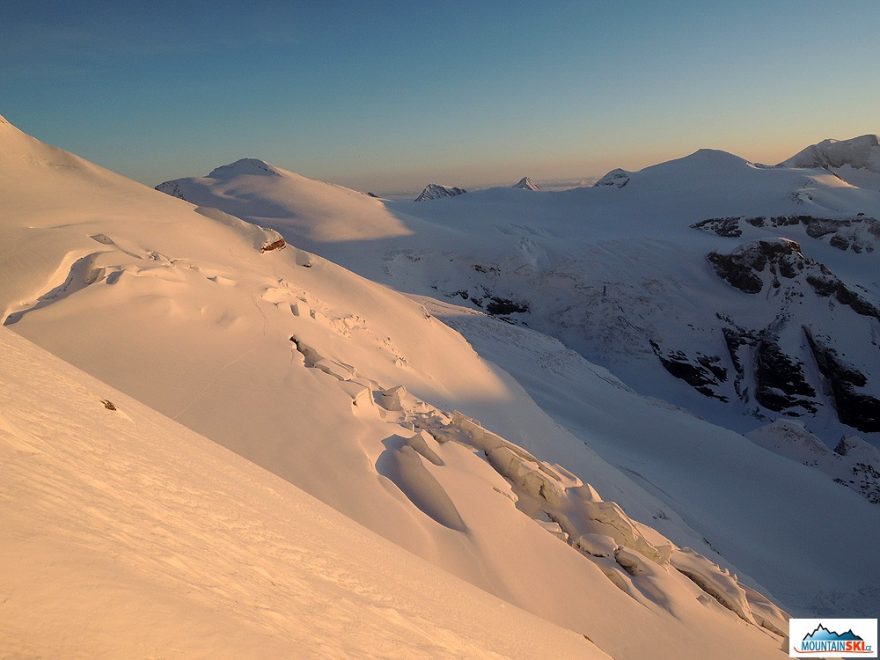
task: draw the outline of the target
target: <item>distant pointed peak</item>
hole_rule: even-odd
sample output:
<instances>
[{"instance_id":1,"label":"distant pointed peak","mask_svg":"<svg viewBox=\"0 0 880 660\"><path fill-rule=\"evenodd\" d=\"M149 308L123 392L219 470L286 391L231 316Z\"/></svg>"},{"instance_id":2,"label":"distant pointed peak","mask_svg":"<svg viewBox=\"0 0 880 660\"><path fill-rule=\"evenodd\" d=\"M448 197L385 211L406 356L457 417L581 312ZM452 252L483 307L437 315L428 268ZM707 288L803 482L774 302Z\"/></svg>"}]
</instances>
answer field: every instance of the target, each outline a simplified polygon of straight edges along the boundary
<instances>
[{"instance_id":1,"label":"distant pointed peak","mask_svg":"<svg viewBox=\"0 0 880 660\"><path fill-rule=\"evenodd\" d=\"M533 191L537 191L541 188L536 184L527 176L520 179L517 183L512 186L513 188L530 190Z\"/></svg>"},{"instance_id":2,"label":"distant pointed peak","mask_svg":"<svg viewBox=\"0 0 880 660\"><path fill-rule=\"evenodd\" d=\"M218 167L211 171L208 176L211 178L226 178L241 175L258 175L281 176L277 168L262 160L254 158L242 158L232 163Z\"/></svg>"},{"instance_id":3,"label":"distant pointed peak","mask_svg":"<svg viewBox=\"0 0 880 660\"><path fill-rule=\"evenodd\" d=\"M449 186L433 183L429 183L422 191L415 200L417 202L458 196L467 192L465 189L453 186Z\"/></svg>"}]
</instances>

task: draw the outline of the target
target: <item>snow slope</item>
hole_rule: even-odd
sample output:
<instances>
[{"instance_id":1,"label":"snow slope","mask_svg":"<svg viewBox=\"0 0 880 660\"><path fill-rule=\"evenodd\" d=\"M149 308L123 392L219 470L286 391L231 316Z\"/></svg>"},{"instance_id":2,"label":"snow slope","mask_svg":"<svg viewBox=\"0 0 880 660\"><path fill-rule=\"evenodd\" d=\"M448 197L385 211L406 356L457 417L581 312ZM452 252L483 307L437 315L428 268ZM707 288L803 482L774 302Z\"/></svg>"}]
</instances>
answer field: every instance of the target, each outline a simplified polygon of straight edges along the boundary
<instances>
[{"instance_id":1,"label":"snow slope","mask_svg":"<svg viewBox=\"0 0 880 660\"><path fill-rule=\"evenodd\" d=\"M694 545L691 532L704 536L721 557L798 611L874 612L880 599L873 552L879 531L877 508L821 472L786 460L739 435L786 416L798 416L831 447L843 434L877 442L874 428L865 403L878 397L878 320L870 311L880 302L874 218L880 216L880 193L848 184L824 170L761 167L721 151L702 150L682 159L611 177L618 184L536 195L503 187L424 204L399 201L381 202L388 226L399 221L405 231L352 241L344 229L338 237L320 238L324 217L303 210L293 192L287 196L287 211L273 210L242 177L234 186L190 178L176 182L193 202L235 210L245 218L267 223L298 244L399 290L469 307L479 322L457 312L442 312L483 354L509 372L567 433L530 434L485 410L478 417L534 453L586 475L596 453L612 465L587 477L638 517L657 516L653 523L677 543ZM795 530L811 528L817 509L849 540L842 544L834 535L804 543ZM347 224L354 228L376 208L370 202L348 210ZM311 181L328 209L336 207L336 187ZM512 337L509 324L486 325L484 313L533 328ZM655 497L660 509L649 510L633 482ZM273 177L273 199L280 199L287 182ZM662 515L681 518L689 529L664 521ZM675 404L662 406L631 391ZM739 273L752 291L736 287ZM839 416L848 406L859 418ZM595 366L598 362L627 385ZM800 394L802 380L812 393Z\"/></svg>"},{"instance_id":2,"label":"snow slope","mask_svg":"<svg viewBox=\"0 0 880 660\"><path fill-rule=\"evenodd\" d=\"M832 172L843 180L853 185L880 190L880 143L877 135L865 135L846 140L826 140L808 147L780 164L779 167L817 169L821 168Z\"/></svg>"},{"instance_id":3,"label":"snow slope","mask_svg":"<svg viewBox=\"0 0 880 660\"><path fill-rule=\"evenodd\" d=\"M0 650L10 657L195 657L346 656L362 654L402 657L470 656L475 657L607 657L581 636L547 623L453 577L371 533L295 487L52 356L8 330L0 328L0 453L5 474L0 487Z\"/></svg>"},{"instance_id":4,"label":"snow slope","mask_svg":"<svg viewBox=\"0 0 880 660\"><path fill-rule=\"evenodd\" d=\"M509 374L480 358L462 337L411 300L286 243L274 232L148 189L31 138L4 123L0 127L0 308L5 326L155 410L226 447L428 562L544 619L584 635L613 657L679 657L687 653L725 657L778 657L785 615L755 588L759 583L733 574L686 547L701 536L672 511L666 524L677 534L673 541L599 496L626 493L637 515L660 507L658 498L584 448L579 439L557 426ZM341 225L345 208L373 208L373 229L387 230L388 209L372 198L348 191L293 177L315 211L339 212L328 228ZM236 163L227 193L256 176L278 203L295 194L276 185L285 172L253 161ZM583 460L578 475L529 452L552 446L566 449ZM585 482L594 475L614 487L602 494Z\"/></svg>"}]
</instances>

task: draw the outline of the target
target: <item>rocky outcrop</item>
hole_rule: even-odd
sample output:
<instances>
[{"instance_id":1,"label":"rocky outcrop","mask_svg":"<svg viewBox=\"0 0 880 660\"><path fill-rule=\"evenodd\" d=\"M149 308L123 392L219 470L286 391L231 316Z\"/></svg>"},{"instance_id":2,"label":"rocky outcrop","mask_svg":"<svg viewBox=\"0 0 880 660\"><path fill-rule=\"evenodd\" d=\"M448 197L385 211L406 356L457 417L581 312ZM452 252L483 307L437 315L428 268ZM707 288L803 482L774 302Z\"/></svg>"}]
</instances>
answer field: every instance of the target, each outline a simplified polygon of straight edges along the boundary
<instances>
[{"instance_id":1,"label":"rocky outcrop","mask_svg":"<svg viewBox=\"0 0 880 660\"><path fill-rule=\"evenodd\" d=\"M829 386L840 421L864 432L880 432L880 400L858 390L868 385L866 376L853 366L846 363L838 354L836 350L824 342L808 328L804 326L803 330L818 367Z\"/></svg>"},{"instance_id":2,"label":"rocky outcrop","mask_svg":"<svg viewBox=\"0 0 880 660\"><path fill-rule=\"evenodd\" d=\"M713 233L720 236L734 238L740 237L749 226L757 228L773 228L802 226L807 236L814 239L821 239L828 237L829 244L838 249L858 253L874 251L880 239L880 223L877 219L860 214L854 217L844 218L825 218L806 215L775 216L769 217L761 216L751 217L737 216L718 218L709 218L690 225L692 228Z\"/></svg>"},{"instance_id":3,"label":"rocky outcrop","mask_svg":"<svg viewBox=\"0 0 880 660\"><path fill-rule=\"evenodd\" d=\"M875 318L880 320L880 309L853 290L837 277L824 265L820 265L818 274L808 275L806 279L817 295L825 297L833 297L840 303L849 307L858 314Z\"/></svg>"},{"instance_id":4,"label":"rocky outcrop","mask_svg":"<svg viewBox=\"0 0 880 660\"><path fill-rule=\"evenodd\" d=\"M179 184L175 181L167 181L162 183L161 183L155 187L156 190L185 201L187 201L180 188Z\"/></svg>"},{"instance_id":5,"label":"rocky outcrop","mask_svg":"<svg viewBox=\"0 0 880 660\"><path fill-rule=\"evenodd\" d=\"M743 234L739 223L740 217L725 217L723 218L709 218L690 225L693 228L711 232L723 237L739 237Z\"/></svg>"},{"instance_id":6,"label":"rocky outcrop","mask_svg":"<svg viewBox=\"0 0 880 660\"><path fill-rule=\"evenodd\" d=\"M732 286L746 293L757 294L763 289L766 279L775 289L780 286L780 277L790 279L796 277L806 266L815 263L804 256L798 243L785 239L768 240L759 241L741 246L729 255L711 251L707 257L717 274Z\"/></svg>"},{"instance_id":7,"label":"rocky outcrop","mask_svg":"<svg viewBox=\"0 0 880 660\"><path fill-rule=\"evenodd\" d=\"M665 369L672 375L686 382L699 392L705 396L718 399L724 402L728 401L727 396L717 394L715 389L728 379L727 370L721 366L721 359L717 356L709 356L698 352L695 358L691 358L682 351L663 351L657 342L650 340L650 345Z\"/></svg>"},{"instance_id":8,"label":"rocky outcrop","mask_svg":"<svg viewBox=\"0 0 880 660\"><path fill-rule=\"evenodd\" d=\"M426 186L415 200L416 202L420 202L445 198L451 198L466 193L465 189L453 186L448 186L432 183Z\"/></svg>"},{"instance_id":9,"label":"rocky outcrop","mask_svg":"<svg viewBox=\"0 0 880 660\"><path fill-rule=\"evenodd\" d=\"M286 243L283 238L279 238L273 241L268 242L261 247L260 252L263 253L270 251L286 248Z\"/></svg>"},{"instance_id":10,"label":"rocky outcrop","mask_svg":"<svg viewBox=\"0 0 880 660\"><path fill-rule=\"evenodd\" d=\"M758 344L760 339L759 334L734 325L728 318L720 317L722 321L732 324L721 329L727 350L735 371L734 388L740 400L747 401L749 397L749 391L746 385L746 366L752 365L751 353Z\"/></svg>"},{"instance_id":11,"label":"rocky outcrop","mask_svg":"<svg viewBox=\"0 0 880 660\"><path fill-rule=\"evenodd\" d=\"M799 414L796 409L800 409L815 413L817 409L816 394L815 389L807 382L802 363L784 352L773 337L763 336L759 341L756 348L755 373L756 387L755 398L761 405L770 410L795 415Z\"/></svg>"}]
</instances>

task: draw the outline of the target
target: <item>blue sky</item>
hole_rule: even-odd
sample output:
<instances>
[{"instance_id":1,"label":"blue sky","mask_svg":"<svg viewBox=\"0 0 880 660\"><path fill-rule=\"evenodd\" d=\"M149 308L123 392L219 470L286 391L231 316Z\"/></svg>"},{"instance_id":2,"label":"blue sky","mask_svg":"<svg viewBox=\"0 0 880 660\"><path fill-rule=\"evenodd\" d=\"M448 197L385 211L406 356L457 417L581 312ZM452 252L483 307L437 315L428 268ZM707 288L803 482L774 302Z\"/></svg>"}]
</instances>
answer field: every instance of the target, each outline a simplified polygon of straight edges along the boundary
<instances>
[{"instance_id":1,"label":"blue sky","mask_svg":"<svg viewBox=\"0 0 880 660\"><path fill-rule=\"evenodd\" d=\"M308 175L382 193L414 188L430 180L469 185L515 180L524 174L541 179L587 177L620 166L631 169L707 147L727 149L753 160L774 162L819 139L880 132L880 39L880 3L874 0L729 2L455 2L312 1L308 2L49 2L4 0L0 9L0 113L24 130L150 185L169 178L207 173L214 166L251 155Z\"/></svg>"}]
</instances>

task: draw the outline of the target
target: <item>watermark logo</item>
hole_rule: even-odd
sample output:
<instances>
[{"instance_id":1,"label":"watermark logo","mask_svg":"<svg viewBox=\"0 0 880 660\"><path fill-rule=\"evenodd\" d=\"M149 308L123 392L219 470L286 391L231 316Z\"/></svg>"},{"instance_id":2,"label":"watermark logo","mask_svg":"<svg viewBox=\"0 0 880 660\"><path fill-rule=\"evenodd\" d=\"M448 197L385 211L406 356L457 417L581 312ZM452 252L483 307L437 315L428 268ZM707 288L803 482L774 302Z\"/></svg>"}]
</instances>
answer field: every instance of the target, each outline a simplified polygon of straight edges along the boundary
<instances>
[{"instance_id":1,"label":"watermark logo","mask_svg":"<svg viewBox=\"0 0 880 660\"><path fill-rule=\"evenodd\" d=\"M838 658L845 657L878 658L877 645L878 619L789 619L789 657L807 657Z\"/></svg>"}]
</instances>

